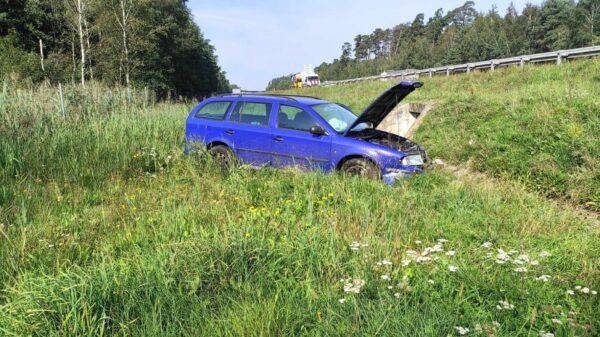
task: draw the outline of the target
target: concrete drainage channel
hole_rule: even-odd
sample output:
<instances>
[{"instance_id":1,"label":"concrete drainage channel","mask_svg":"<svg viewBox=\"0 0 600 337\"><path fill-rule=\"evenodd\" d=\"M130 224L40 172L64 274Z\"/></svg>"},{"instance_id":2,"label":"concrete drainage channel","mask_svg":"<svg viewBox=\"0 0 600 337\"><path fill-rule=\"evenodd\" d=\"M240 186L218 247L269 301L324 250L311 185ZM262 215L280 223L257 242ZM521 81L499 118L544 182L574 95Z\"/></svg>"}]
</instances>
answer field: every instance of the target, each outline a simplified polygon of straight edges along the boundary
<instances>
[{"instance_id":1,"label":"concrete drainage channel","mask_svg":"<svg viewBox=\"0 0 600 337\"><path fill-rule=\"evenodd\" d=\"M434 106L434 104L429 102L430 103L410 103L399 105L390 113L386 117L379 125L377 129L399 135L406 138L411 138L422 122L424 118Z\"/></svg>"}]
</instances>

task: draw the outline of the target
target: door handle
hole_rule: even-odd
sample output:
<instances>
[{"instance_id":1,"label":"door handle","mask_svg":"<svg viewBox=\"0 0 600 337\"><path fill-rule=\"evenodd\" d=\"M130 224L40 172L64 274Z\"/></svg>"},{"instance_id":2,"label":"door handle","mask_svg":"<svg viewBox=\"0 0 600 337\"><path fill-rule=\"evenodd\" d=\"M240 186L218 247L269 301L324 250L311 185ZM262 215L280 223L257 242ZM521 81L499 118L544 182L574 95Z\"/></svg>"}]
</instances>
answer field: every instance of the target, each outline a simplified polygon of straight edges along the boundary
<instances>
[{"instance_id":1,"label":"door handle","mask_svg":"<svg viewBox=\"0 0 600 337\"><path fill-rule=\"evenodd\" d=\"M284 140L285 139L281 136L277 136L273 138L275 141L280 142Z\"/></svg>"},{"instance_id":2,"label":"door handle","mask_svg":"<svg viewBox=\"0 0 600 337\"><path fill-rule=\"evenodd\" d=\"M235 131L233 130L228 130L226 131L225 132L225 133L231 135L235 134Z\"/></svg>"}]
</instances>

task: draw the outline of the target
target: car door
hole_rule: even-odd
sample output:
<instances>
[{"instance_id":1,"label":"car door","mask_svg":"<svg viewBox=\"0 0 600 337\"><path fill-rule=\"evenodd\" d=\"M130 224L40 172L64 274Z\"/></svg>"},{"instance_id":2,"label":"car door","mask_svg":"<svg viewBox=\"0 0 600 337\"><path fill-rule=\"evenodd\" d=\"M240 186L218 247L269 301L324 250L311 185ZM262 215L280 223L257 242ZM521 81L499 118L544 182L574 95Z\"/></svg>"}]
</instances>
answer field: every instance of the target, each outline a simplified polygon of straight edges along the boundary
<instances>
[{"instance_id":1,"label":"car door","mask_svg":"<svg viewBox=\"0 0 600 337\"><path fill-rule=\"evenodd\" d=\"M188 142L200 142L205 144L214 139L218 139L223 130L222 129L225 118L232 105L232 101L228 100L220 100L216 101L210 101L195 108L190 114L186 123L186 133L185 137Z\"/></svg>"},{"instance_id":2,"label":"car door","mask_svg":"<svg viewBox=\"0 0 600 337\"><path fill-rule=\"evenodd\" d=\"M271 150L273 154L272 163L276 167L289 166L298 166L312 169L317 168L325 170L331 169L330 153L332 141L330 135L315 135L310 133L311 126L320 126L320 124L310 112L298 106L283 104L278 104L277 109L276 127L273 130L273 135L271 143Z\"/></svg>"},{"instance_id":3,"label":"car door","mask_svg":"<svg viewBox=\"0 0 600 337\"><path fill-rule=\"evenodd\" d=\"M269 120L273 104L268 102L245 100L239 100L231 112L225 125L224 136L232 145L233 150L240 160L251 165L269 165L271 160L271 146L272 130L269 124Z\"/></svg>"}]
</instances>

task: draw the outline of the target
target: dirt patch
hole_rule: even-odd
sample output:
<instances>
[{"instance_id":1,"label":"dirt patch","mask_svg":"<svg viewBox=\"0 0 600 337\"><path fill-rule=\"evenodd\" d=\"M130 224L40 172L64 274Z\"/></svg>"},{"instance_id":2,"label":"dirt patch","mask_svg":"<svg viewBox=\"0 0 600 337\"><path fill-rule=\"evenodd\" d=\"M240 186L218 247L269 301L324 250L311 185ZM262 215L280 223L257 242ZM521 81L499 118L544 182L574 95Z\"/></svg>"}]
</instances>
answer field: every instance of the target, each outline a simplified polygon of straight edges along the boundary
<instances>
[{"instance_id":1,"label":"dirt patch","mask_svg":"<svg viewBox=\"0 0 600 337\"><path fill-rule=\"evenodd\" d=\"M458 178L464 181L472 181L496 184L500 183L499 179L493 178L481 172L473 170L470 161L462 165L454 165L448 164L439 159L434 159L434 167L451 173ZM557 205L561 209L575 212L577 214L584 219L591 220L595 228L600 228L600 212L597 212L583 208L568 201L569 200L555 199L546 199Z\"/></svg>"}]
</instances>

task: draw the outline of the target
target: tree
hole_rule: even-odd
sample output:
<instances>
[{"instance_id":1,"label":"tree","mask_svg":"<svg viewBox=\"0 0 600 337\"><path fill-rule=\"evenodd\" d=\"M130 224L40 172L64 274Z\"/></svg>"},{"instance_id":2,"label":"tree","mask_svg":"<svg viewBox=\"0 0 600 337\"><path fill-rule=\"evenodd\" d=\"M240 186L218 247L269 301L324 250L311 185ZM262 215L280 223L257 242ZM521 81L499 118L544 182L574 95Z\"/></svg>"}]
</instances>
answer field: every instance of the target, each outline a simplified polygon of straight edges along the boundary
<instances>
[{"instance_id":1,"label":"tree","mask_svg":"<svg viewBox=\"0 0 600 337\"><path fill-rule=\"evenodd\" d=\"M410 32L412 36L413 40L422 35L425 27L424 20L424 14L420 12L415 18L412 23L410 27Z\"/></svg>"},{"instance_id":2,"label":"tree","mask_svg":"<svg viewBox=\"0 0 600 337\"><path fill-rule=\"evenodd\" d=\"M355 58L357 61L361 61L367 59L368 55L368 48L366 36L359 34L354 39L355 44L354 45L354 52Z\"/></svg>"},{"instance_id":3,"label":"tree","mask_svg":"<svg viewBox=\"0 0 600 337\"><path fill-rule=\"evenodd\" d=\"M85 87L85 77L86 55L86 50L84 42L84 21L87 14L87 0L65 0L67 5L66 7L70 10L67 16L73 29L78 36L79 40L80 62L80 77L81 85Z\"/></svg>"},{"instance_id":4,"label":"tree","mask_svg":"<svg viewBox=\"0 0 600 337\"><path fill-rule=\"evenodd\" d=\"M576 34L579 38L580 43L585 44L593 45L600 42L600 37L599 39L596 32L600 24L600 2L597 0L580 0L577 4L576 15L578 18L581 25L580 34Z\"/></svg>"},{"instance_id":5,"label":"tree","mask_svg":"<svg viewBox=\"0 0 600 337\"><path fill-rule=\"evenodd\" d=\"M129 87L130 85L130 70L129 43L129 33L131 29L131 17L134 6L133 0L118 0L118 6L114 6L114 0L113 3L113 8L117 7L115 16L117 24L120 29L122 37L122 63L121 67L124 69L125 81L126 86Z\"/></svg>"},{"instance_id":6,"label":"tree","mask_svg":"<svg viewBox=\"0 0 600 337\"><path fill-rule=\"evenodd\" d=\"M468 25L472 23L475 19L477 15L477 12L474 7L475 3L472 1L468 1L462 6L457 8L451 11L447 14L446 19L449 22L454 26L460 29L464 28Z\"/></svg>"},{"instance_id":7,"label":"tree","mask_svg":"<svg viewBox=\"0 0 600 337\"><path fill-rule=\"evenodd\" d=\"M425 33L429 38L431 42L433 47L436 45L441 35L446 27L446 19L444 16L444 12L442 8L439 8L435 13L433 17L430 18L427 24L425 29Z\"/></svg>"},{"instance_id":8,"label":"tree","mask_svg":"<svg viewBox=\"0 0 600 337\"><path fill-rule=\"evenodd\" d=\"M542 52L569 48L572 31L570 27L576 26L572 21L572 16L574 5L572 2L565 0L547 0L541 8L540 12L531 28L533 41L537 51Z\"/></svg>"},{"instance_id":9,"label":"tree","mask_svg":"<svg viewBox=\"0 0 600 337\"><path fill-rule=\"evenodd\" d=\"M340 63L341 61L344 65L350 62L352 54L352 46L349 42L345 42L342 46L342 53L340 59Z\"/></svg>"}]
</instances>

